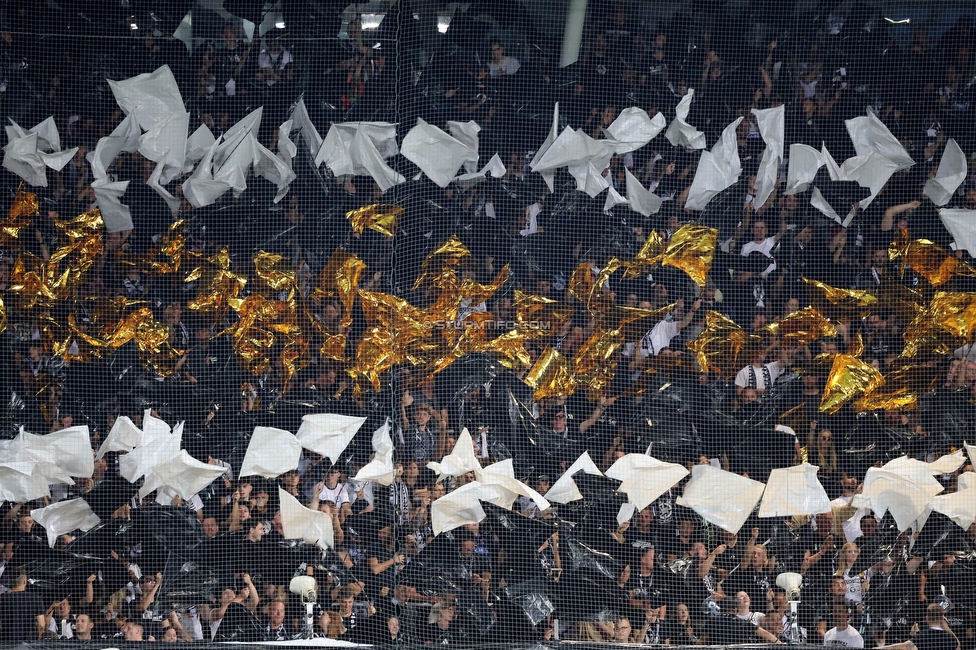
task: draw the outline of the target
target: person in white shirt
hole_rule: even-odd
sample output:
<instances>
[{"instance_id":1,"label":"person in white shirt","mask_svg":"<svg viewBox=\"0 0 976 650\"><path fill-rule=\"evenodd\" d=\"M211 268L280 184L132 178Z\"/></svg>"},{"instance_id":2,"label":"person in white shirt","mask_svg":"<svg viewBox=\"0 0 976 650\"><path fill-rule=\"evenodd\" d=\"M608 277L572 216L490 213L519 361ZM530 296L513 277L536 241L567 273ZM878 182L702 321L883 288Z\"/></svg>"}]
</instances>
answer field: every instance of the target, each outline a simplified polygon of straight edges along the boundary
<instances>
[{"instance_id":1,"label":"person in white shirt","mask_svg":"<svg viewBox=\"0 0 976 650\"><path fill-rule=\"evenodd\" d=\"M266 82L269 87L283 79L291 80L292 76L291 64L294 59L288 50L282 48L280 42L276 37L268 41L267 48L260 53L258 59L258 70L256 74L258 80Z\"/></svg>"},{"instance_id":2,"label":"person in white shirt","mask_svg":"<svg viewBox=\"0 0 976 650\"><path fill-rule=\"evenodd\" d=\"M841 605L835 604L833 607L833 614L835 623L835 627L827 631L824 637L824 646L841 646L851 648L864 648L864 640L858 631L848 625L850 613L846 605Z\"/></svg>"},{"instance_id":3,"label":"person in white shirt","mask_svg":"<svg viewBox=\"0 0 976 650\"><path fill-rule=\"evenodd\" d=\"M701 306L701 299L696 300L693 304L691 309L685 312L683 298L676 301L673 309L666 318L658 323L646 333L639 343L639 357L633 353L637 345L632 343L628 344L623 351L624 356L636 357L630 364L629 368L632 372L640 373L649 357L657 356L665 349L669 348L670 341L692 322ZM652 308L648 303L641 303L641 308ZM637 379L636 374L632 379Z\"/></svg>"},{"instance_id":4,"label":"person in white shirt","mask_svg":"<svg viewBox=\"0 0 976 650\"><path fill-rule=\"evenodd\" d=\"M501 43L496 41L491 43L490 52L491 57L488 64L489 72L489 77L498 77L506 75L514 75L520 68L520 63L516 58L506 55L505 50Z\"/></svg>"},{"instance_id":5,"label":"person in white shirt","mask_svg":"<svg viewBox=\"0 0 976 650\"><path fill-rule=\"evenodd\" d=\"M757 251L761 253L766 257L770 258L770 263L762 274L765 277L776 268L773 258L773 251L781 238L787 232L787 225L785 221L782 221L778 232L772 236L768 236L768 231L766 222L761 219L752 222L753 240L745 243L740 250L740 256L747 257L752 253Z\"/></svg>"},{"instance_id":6,"label":"person in white shirt","mask_svg":"<svg viewBox=\"0 0 976 650\"><path fill-rule=\"evenodd\" d=\"M734 380L737 395L741 395L746 388L752 388L760 395L770 388L776 380L785 370L779 361L764 363L767 353L763 351L757 355L751 363L738 371Z\"/></svg>"},{"instance_id":7,"label":"person in white shirt","mask_svg":"<svg viewBox=\"0 0 976 650\"><path fill-rule=\"evenodd\" d=\"M314 496L310 505L310 509L317 510L320 501L331 501L337 508L339 512L340 521L344 521L346 516L351 515L351 507L348 494L345 488L345 484L339 481L341 473L338 467L332 466L327 473L325 480L318 483L314 489Z\"/></svg>"}]
</instances>

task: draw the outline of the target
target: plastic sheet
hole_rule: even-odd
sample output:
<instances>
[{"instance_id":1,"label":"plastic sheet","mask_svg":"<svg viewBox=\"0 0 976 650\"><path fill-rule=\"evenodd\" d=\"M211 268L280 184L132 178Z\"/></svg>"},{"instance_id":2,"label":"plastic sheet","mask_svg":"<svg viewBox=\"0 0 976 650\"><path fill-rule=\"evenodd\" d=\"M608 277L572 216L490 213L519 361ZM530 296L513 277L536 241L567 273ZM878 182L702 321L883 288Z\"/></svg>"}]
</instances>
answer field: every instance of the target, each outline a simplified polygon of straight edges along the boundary
<instances>
[{"instance_id":1,"label":"plastic sheet","mask_svg":"<svg viewBox=\"0 0 976 650\"><path fill-rule=\"evenodd\" d=\"M392 484L396 477L396 468L393 462L394 447L390 433L390 423L388 419L384 424L375 431L372 436L372 446L374 453L372 460L360 469L353 479L361 482L368 481L376 481L378 484L388 486Z\"/></svg>"},{"instance_id":2,"label":"plastic sheet","mask_svg":"<svg viewBox=\"0 0 976 650\"><path fill-rule=\"evenodd\" d=\"M949 518L964 530L968 531L970 527L976 520L976 487L971 487L946 495L933 497L928 507L933 511L941 513Z\"/></svg>"},{"instance_id":3,"label":"plastic sheet","mask_svg":"<svg viewBox=\"0 0 976 650\"><path fill-rule=\"evenodd\" d=\"M934 478L923 462L903 457L889 462L881 468L872 467L867 470L863 483L863 492L855 496L850 504L856 508L868 507L872 509L879 518L890 512L895 521L899 531L904 531L923 515L932 497L942 492L943 488Z\"/></svg>"},{"instance_id":4,"label":"plastic sheet","mask_svg":"<svg viewBox=\"0 0 976 650\"><path fill-rule=\"evenodd\" d=\"M804 192L810 187L824 163L823 155L812 147L804 144L794 143L790 145L790 151L787 180L783 195L792 195Z\"/></svg>"},{"instance_id":5,"label":"plastic sheet","mask_svg":"<svg viewBox=\"0 0 976 650\"><path fill-rule=\"evenodd\" d=\"M248 445L239 474L241 477L259 475L267 479L272 479L298 467L302 449L301 443L296 436L287 431L271 427L257 426L254 430Z\"/></svg>"},{"instance_id":6,"label":"plastic sheet","mask_svg":"<svg viewBox=\"0 0 976 650\"><path fill-rule=\"evenodd\" d=\"M436 473L439 482L445 477L460 476L466 473L481 470L481 465L474 453L474 446L469 432L465 427L458 436L454 448L450 454L444 456L440 462L429 462L426 467Z\"/></svg>"},{"instance_id":7,"label":"plastic sheet","mask_svg":"<svg viewBox=\"0 0 976 650\"><path fill-rule=\"evenodd\" d=\"M50 548L54 548L59 536L77 530L86 532L100 523L100 519L91 509L86 501L80 497L72 500L58 502L43 508L37 508L30 511L31 517L45 529Z\"/></svg>"},{"instance_id":8,"label":"plastic sheet","mask_svg":"<svg viewBox=\"0 0 976 650\"><path fill-rule=\"evenodd\" d=\"M279 498L283 535L285 539L299 539L325 550L335 547L334 532L331 517L326 513L309 509L300 503L296 498L279 487Z\"/></svg>"},{"instance_id":9,"label":"plastic sheet","mask_svg":"<svg viewBox=\"0 0 976 650\"><path fill-rule=\"evenodd\" d=\"M631 173L629 169L625 169L625 176L627 200L630 208L636 212L645 216L650 216L659 212L664 201L664 199L647 190L635 176Z\"/></svg>"},{"instance_id":10,"label":"plastic sheet","mask_svg":"<svg viewBox=\"0 0 976 650\"><path fill-rule=\"evenodd\" d=\"M584 498L573 478L579 471L594 476L604 476L590 457L588 451L584 451L577 459L551 486L544 497L552 503L565 504Z\"/></svg>"},{"instance_id":11,"label":"plastic sheet","mask_svg":"<svg viewBox=\"0 0 976 650\"><path fill-rule=\"evenodd\" d=\"M351 122L332 125L315 157L315 162L317 166L323 163L337 176L350 175L367 175L372 177L384 192L394 186L405 181L404 177L392 169L385 163L385 159L396 155L399 151L396 144L396 128L393 124L377 122Z\"/></svg>"},{"instance_id":12,"label":"plastic sheet","mask_svg":"<svg viewBox=\"0 0 976 650\"><path fill-rule=\"evenodd\" d=\"M147 474L145 482L139 493L142 498L158 489L157 502L168 506L173 494L177 494L186 502L228 471L227 467L205 463L194 458L185 450L179 450L176 454L155 464Z\"/></svg>"},{"instance_id":13,"label":"plastic sheet","mask_svg":"<svg viewBox=\"0 0 976 650\"><path fill-rule=\"evenodd\" d=\"M638 107L629 107L622 110L617 117L605 130L608 136L607 140L613 142L614 150L616 154L623 154L637 150L647 144L661 132L666 127L666 121L663 114L659 112L652 118L642 109Z\"/></svg>"},{"instance_id":14,"label":"plastic sheet","mask_svg":"<svg viewBox=\"0 0 976 650\"><path fill-rule=\"evenodd\" d=\"M476 132L474 143L475 148L471 149L471 143L465 143L440 129L425 122L422 118L418 118L417 123L405 136L401 145L401 152L403 156L418 166L429 179L442 188L447 187L463 164L478 160Z\"/></svg>"},{"instance_id":15,"label":"plastic sheet","mask_svg":"<svg viewBox=\"0 0 976 650\"><path fill-rule=\"evenodd\" d=\"M915 165L914 161L899 141L876 115L869 112L867 115L845 120L845 125L858 156L865 156L876 155L884 158L893 164L895 171L900 171Z\"/></svg>"},{"instance_id":16,"label":"plastic sheet","mask_svg":"<svg viewBox=\"0 0 976 650\"><path fill-rule=\"evenodd\" d=\"M736 137L736 129L743 119L740 117L726 127L711 151L702 153L684 206L691 210L702 210L714 196L736 183L742 170L739 158Z\"/></svg>"},{"instance_id":17,"label":"plastic sheet","mask_svg":"<svg viewBox=\"0 0 976 650\"><path fill-rule=\"evenodd\" d=\"M296 435L298 441L302 447L321 455L329 458L333 464L337 462L342 453L365 422L367 418L333 414L308 414L303 416L301 425Z\"/></svg>"},{"instance_id":18,"label":"plastic sheet","mask_svg":"<svg viewBox=\"0 0 976 650\"><path fill-rule=\"evenodd\" d=\"M143 131L149 131L158 123L173 115L185 112L185 107L175 77L168 66L164 65L153 72L138 75L122 81L107 81L118 104L126 115L133 115L136 122Z\"/></svg>"},{"instance_id":19,"label":"plastic sheet","mask_svg":"<svg viewBox=\"0 0 976 650\"><path fill-rule=\"evenodd\" d=\"M752 109L751 111L756 117L760 134L766 145L756 176L754 205L756 210L762 208L774 190L779 174L779 167L784 157L785 125L785 105L769 109Z\"/></svg>"},{"instance_id":20,"label":"plastic sheet","mask_svg":"<svg viewBox=\"0 0 976 650\"><path fill-rule=\"evenodd\" d=\"M34 186L47 187L46 167L59 171L71 160L77 151L77 147L66 151L61 151L59 138L53 122L53 118L49 117L28 131L24 130L10 118L10 125L5 127L8 142L4 149L2 166Z\"/></svg>"},{"instance_id":21,"label":"plastic sheet","mask_svg":"<svg viewBox=\"0 0 976 650\"><path fill-rule=\"evenodd\" d=\"M966 178L968 171L968 162L965 154L953 138L948 138L938 169L934 178L927 179L921 192L926 196L937 206L944 206L950 201L956 191Z\"/></svg>"},{"instance_id":22,"label":"plastic sheet","mask_svg":"<svg viewBox=\"0 0 976 650\"><path fill-rule=\"evenodd\" d=\"M752 512L762 496L765 486L757 481L707 465L696 465L692 470L692 478L687 484L681 497L676 500L678 505L691 508L709 522L733 534L737 533Z\"/></svg>"},{"instance_id":23,"label":"plastic sheet","mask_svg":"<svg viewBox=\"0 0 976 650\"><path fill-rule=\"evenodd\" d=\"M675 486L688 474L688 470L682 465L664 462L645 454L632 454L625 455L616 461L606 472L607 477L622 481L618 491L628 494L628 501L641 511L667 491Z\"/></svg>"},{"instance_id":24,"label":"plastic sheet","mask_svg":"<svg viewBox=\"0 0 976 650\"><path fill-rule=\"evenodd\" d=\"M958 249L966 250L971 256L976 256L976 210L958 209L948 209L944 208L939 210L940 220L953 237Z\"/></svg>"},{"instance_id":25,"label":"plastic sheet","mask_svg":"<svg viewBox=\"0 0 976 650\"><path fill-rule=\"evenodd\" d=\"M689 88L687 92L681 99L675 109L676 117L667 128L666 135L667 140L675 147L683 147L687 149L704 149L706 145L706 135L689 124L686 120L690 111L690 107L694 97L694 90Z\"/></svg>"},{"instance_id":26,"label":"plastic sheet","mask_svg":"<svg viewBox=\"0 0 976 650\"><path fill-rule=\"evenodd\" d=\"M759 517L786 517L800 515L814 515L831 511L831 504L829 498L817 477L818 467L804 463L798 466L773 469L770 473L759 511Z\"/></svg>"}]
</instances>

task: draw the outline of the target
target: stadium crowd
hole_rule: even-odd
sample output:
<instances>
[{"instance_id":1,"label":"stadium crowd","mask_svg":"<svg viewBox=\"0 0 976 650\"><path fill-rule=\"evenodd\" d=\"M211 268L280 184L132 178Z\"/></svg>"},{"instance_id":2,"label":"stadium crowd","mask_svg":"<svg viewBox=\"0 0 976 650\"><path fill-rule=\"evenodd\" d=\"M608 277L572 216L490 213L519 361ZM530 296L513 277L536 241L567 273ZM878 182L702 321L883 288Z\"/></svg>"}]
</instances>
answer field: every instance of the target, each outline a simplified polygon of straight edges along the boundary
<instances>
[{"instance_id":1,"label":"stadium crowd","mask_svg":"<svg viewBox=\"0 0 976 650\"><path fill-rule=\"evenodd\" d=\"M556 640L674 645L803 642L854 647L976 648L976 533L939 514L900 532L893 519L852 505L868 469L904 455L929 462L957 450L976 428L976 354L972 354L974 260L941 223L936 205L921 192L951 138L976 162L972 79L976 26L965 16L938 34L912 25L902 43L860 2L830 3L803 25L791 13L770 17L770 33L746 40L745 16L676 14L665 24L625 3L592 3L578 63L565 68L500 24L489 34L459 14L439 50L421 38L428 14L403 27L415 38L396 40L400 2L375 34L354 16L341 39L305 41L269 33L248 43L236 21L193 49L146 27L94 48L69 37L59 51L32 38L33 3L10 3L0 35L0 111L26 125L53 115L66 145L79 151L44 187L22 187L36 195L36 212L7 216L0 253L0 292L6 313L0 342L4 439L87 424L94 454L121 415L141 427L145 412L183 426L183 446L193 457L230 470L199 494L162 505L120 476L117 450L96 460L93 476L54 486L43 501L2 505L0 641L46 640L282 640L301 635L307 611L288 585L297 574L317 581L311 627L320 636L366 643L455 645ZM95 199L87 153L124 118L105 82L172 68L192 119L219 136L258 106L265 106L258 139L271 150L300 95L321 133L333 122L389 121L403 134L419 117L431 124L474 120L481 128L479 169L497 151L507 169L502 177L439 188L399 155L389 163L409 180L383 193L369 176L335 177L300 154L289 193L275 204L273 185L258 183L198 210L182 197L179 178L167 187L181 202L175 214L148 184L155 166L137 153L122 153L109 170L114 180L127 180L133 230L92 235L99 245L80 248L69 220L89 212ZM750 520L734 535L676 503L687 478L621 524L619 483L599 475L576 475L582 498L541 511L530 498L517 501L514 514L487 507L485 520L434 535L430 504L475 479L470 473L440 479L427 465L449 454L465 428L481 465L512 458L516 476L543 496L584 451L603 472L625 454L642 453L690 467L703 463L765 481L772 469L810 461L831 500L830 513ZM686 90L696 90L688 122L703 131L710 148L734 118L742 179L701 212L685 206L701 151L672 146L663 136L611 161L603 177L622 193L628 172L664 202L652 216L585 195L562 170L551 188L529 166L559 102L559 122L599 139L624 108L635 106L671 121ZM764 146L752 109L786 108L786 142L827 147L838 161L856 155L843 121L870 112L880 118L917 163L891 177L878 196L843 227L810 205L811 190L785 195L785 162L777 189L757 210L754 184ZM237 475L255 426L297 431L305 414L365 416L366 423L337 462L305 450L297 468L275 478ZM705 281L640 253L652 239L664 249L688 223L718 231ZM278 489L332 518L334 549L284 539ZM102 523L49 542L32 509L83 497ZM901 390L833 404L840 357L853 359ZM389 486L353 479L372 455L371 435L390 418L397 476ZM402 208L390 229L356 228L346 214L378 204L381 212ZM937 291L960 296L953 328L933 326ZM976 167L971 166L947 206L976 210ZM437 322L430 337L396 346L414 312ZM578 377L574 387L539 368L555 352ZM802 596L795 615L777 575L802 574ZM83 258L74 279L29 271ZM935 477L952 494L971 465ZM19 179L4 171L10 202L26 202ZM453 338L473 327L488 333L466 347ZM929 256L909 257L905 244L930 241ZM145 308L149 315L123 339L124 323ZM148 329L162 334L152 346L139 337Z\"/></svg>"}]
</instances>

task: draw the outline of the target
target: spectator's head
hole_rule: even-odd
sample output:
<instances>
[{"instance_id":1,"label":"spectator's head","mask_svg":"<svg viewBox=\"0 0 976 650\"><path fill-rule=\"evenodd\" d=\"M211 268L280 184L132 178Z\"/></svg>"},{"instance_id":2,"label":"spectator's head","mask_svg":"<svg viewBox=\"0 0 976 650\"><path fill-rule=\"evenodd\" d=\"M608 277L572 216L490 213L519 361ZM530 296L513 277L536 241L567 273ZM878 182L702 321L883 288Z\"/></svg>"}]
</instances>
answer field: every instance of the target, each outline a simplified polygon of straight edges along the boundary
<instances>
[{"instance_id":1,"label":"spectator's head","mask_svg":"<svg viewBox=\"0 0 976 650\"><path fill-rule=\"evenodd\" d=\"M490 48L490 52L491 60L497 63L502 62L505 58L505 48L500 42L496 41L492 41Z\"/></svg>"},{"instance_id":2,"label":"spectator's head","mask_svg":"<svg viewBox=\"0 0 976 650\"><path fill-rule=\"evenodd\" d=\"M751 599L748 593L744 591L739 591L736 595L736 614L748 614L751 610Z\"/></svg>"},{"instance_id":3,"label":"spectator's head","mask_svg":"<svg viewBox=\"0 0 976 650\"><path fill-rule=\"evenodd\" d=\"M215 537L219 532L219 525L215 517L211 515L208 515L204 517L202 524L204 534L209 538Z\"/></svg>"},{"instance_id":4,"label":"spectator's head","mask_svg":"<svg viewBox=\"0 0 976 650\"><path fill-rule=\"evenodd\" d=\"M614 642L619 643L629 643L632 632L632 626L629 619L625 617L619 618L614 627Z\"/></svg>"},{"instance_id":5,"label":"spectator's head","mask_svg":"<svg viewBox=\"0 0 976 650\"><path fill-rule=\"evenodd\" d=\"M835 603L832 607L832 613L834 622L836 627L841 630L846 629L850 618L850 611L846 603L845 604Z\"/></svg>"},{"instance_id":6,"label":"spectator's head","mask_svg":"<svg viewBox=\"0 0 976 650\"><path fill-rule=\"evenodd\" d=\"M248 540L253 543L257 543L261 541L265 533L265 525L263 521L254 521L254 524L248 528L248 532L246 536Z\"/></svg>"},{"instance_id":7,"label":"spectator's head","mask_svg":"<svg viewBox=\"0 0 976 650\"><path fill-rule=\"evenodd\" d=\"M932 603L926 608L925 619L929 626L941 626L942 623L945 617L945 611L940 604Z\"/></svg>"},{"instance_id":8,"label":"spectator's head","mask_svg":"<svg viewBox=\"0 0 976 650\"><path fill-rule=\"evenodd\" d=\"M565 409L561 407L556 407L550 416L550 425L554 433L561 434L567 431L567 413Z\"/></svg>"},{"instance_id":9,"label":"spectator's head","mask_svg":"<svg viewBox=\"0 0 976 650\"><path fill-rule=\"evenodd\" d=\"M761 243L767 238L768 234L767 224L763 219L759 219L752 222L752 232L755 243Z\"/></svg>"},{"instance_id":10,"label":"spectator's head","mask_svg":"<svg viewBox=\"0 0 976 650\"><path fill-rule=\"evenodd\" d=\"M162 642L174 643L179 641L179 637L175 628L171 626L167 626L164 631L162 638Z\"/></svg>"},{"instance_id":11,"label":"spectator's head","mask_svg":"<svg viewBox=\"0 0 976 650\"><path fill-rule=\"evenodd\" d=\"M830 596L837 598L844 598L846 595L846 582L842 576L832 576L830 583Z\"/></svg>"},{"instance_id":12,"label":"spectator's head","mask_svg":"<svg viewBox=\"0 0 976 650\"><path fill-rule=\"evenodd\" d=\"M20 515L17 520L17 527L20 532L26 534L30 534L35 524L35 521L31 515L26 513Z\"/></svg>"},{"instance_id":13,"label":"spectator's head","mask_svg":"<svg viewBox=\"0 0 976 650\"><path fill-rule=\"evenodd\" d=\"M768 563L768 555L766 547L761 544L755 546L751 564L754 569L758 571L761 571L765 569Z\"/></svg>"},{"instance_id":14,"label":"spectator's head","mask_svg":"<svg viewBox=\"0 0 976 650\"><path fill-rule=\"evenodd\" d=\"M425 429L431 417L429 405L425 403L415 403L411 405L411 419L415 425L423 429Z\"/></svg>"},{"instance_id":15,"label":"spectator's head","mask_svg":"<svg viewBox=\"0 0 976 650\"><path fill-rule=\"evenodd\" d=\"M339 610L341 616L346 617L352 614L354 605L355 595L352 589L346 586L339 590L336 600Z\"/></svg>"},{"instance_id":16,"label":"spectator's head","mask_svg":"<svg viewBox=\"0 0 976 650\"><path fill-rule=\"evenodd\" d=\"M276 629L283 624L285 616L285 601L278 599L271 601L268 610L269 624L272 629Z\"/></svg>"},{"instance_id":17,"label":"spectator's head","mask_svg":"<svg viewBox=\"0 0 976 650\"><path fill-rule=\"evenodd\" d=\"M87 640L91 639L91 635L94 625L89 614L87 613L80 613L76 616L74 625L75 629L75 637L81 640Z\"/></svg>"},{"instance_id":18,"label":"spectator's head","mask_svg":"<svg viewBox=\"0 0 976 650\"><path fill-rule=\"evenodd\" d=\"M143 641L144 628L140 623L133 621L127 621L123 628L124 639L127 641Z\"/></svg>"}]
</instances>

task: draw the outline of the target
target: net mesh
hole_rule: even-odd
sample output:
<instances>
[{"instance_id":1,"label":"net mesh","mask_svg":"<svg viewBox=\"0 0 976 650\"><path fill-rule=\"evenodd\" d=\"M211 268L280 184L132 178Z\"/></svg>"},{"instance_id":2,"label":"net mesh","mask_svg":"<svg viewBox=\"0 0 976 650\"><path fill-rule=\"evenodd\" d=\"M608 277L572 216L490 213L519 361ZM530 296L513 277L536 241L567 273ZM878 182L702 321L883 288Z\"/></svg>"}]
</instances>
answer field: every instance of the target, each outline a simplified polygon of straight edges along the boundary
<instances>
[{"instance_id":1,"label":"net mesh","mask_svg":"<svg viewBox=\"0 0 976 650\"><path fill-rule=\"evenodd\" d=\"M367 2L156 0L19 2L0 7L0 105L6 128L2 181L8 211L0 230L2 576L0 642L76 639L259 641L317 637L378 644L526 645L542 642L900 644L972 643L975 494L968 437L976 430L974 241L973 10L967 3L761 2Z\"/></svg>"}]
</instances>

